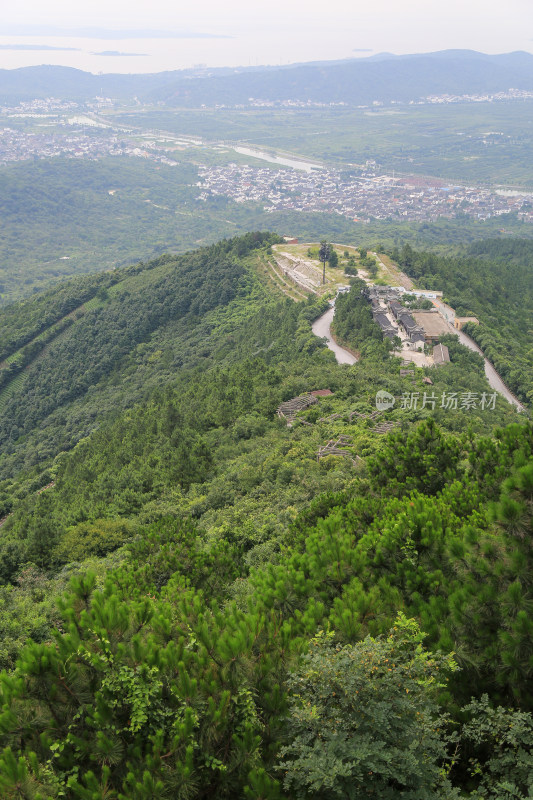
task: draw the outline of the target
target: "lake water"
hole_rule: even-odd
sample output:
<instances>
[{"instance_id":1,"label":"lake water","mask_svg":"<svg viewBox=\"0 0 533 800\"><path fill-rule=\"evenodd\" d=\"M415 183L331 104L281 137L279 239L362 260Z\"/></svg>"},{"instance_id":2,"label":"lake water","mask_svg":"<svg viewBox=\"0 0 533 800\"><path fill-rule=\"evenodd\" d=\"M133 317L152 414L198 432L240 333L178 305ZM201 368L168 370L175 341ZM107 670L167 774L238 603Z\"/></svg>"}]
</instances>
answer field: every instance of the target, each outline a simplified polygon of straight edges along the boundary
<instances>
[{"instance_id":1,"label":"lake water","mask_svg":"<svg viewBox=\"0 0 533 800\"><path fill-rule=\"evenodd\" d=\"M239 34L225 38L209 38L99 39L39 36L0 36L0 68L10 69L33 65L50 64L67 66L94 73L149 73L203 66L211 67L277 65L307 61L349 58L354 57L352 36L346 36L343 43L338 34L325 34L322 38L318 55L316 36L294 35L294 31L280 27L273 36L261 31L254 34ZM41 46L49 49L5 49L8 46L29 47ZM114 53L122 55L101 55L104 53Z\"/></svg>"}]
</instances>

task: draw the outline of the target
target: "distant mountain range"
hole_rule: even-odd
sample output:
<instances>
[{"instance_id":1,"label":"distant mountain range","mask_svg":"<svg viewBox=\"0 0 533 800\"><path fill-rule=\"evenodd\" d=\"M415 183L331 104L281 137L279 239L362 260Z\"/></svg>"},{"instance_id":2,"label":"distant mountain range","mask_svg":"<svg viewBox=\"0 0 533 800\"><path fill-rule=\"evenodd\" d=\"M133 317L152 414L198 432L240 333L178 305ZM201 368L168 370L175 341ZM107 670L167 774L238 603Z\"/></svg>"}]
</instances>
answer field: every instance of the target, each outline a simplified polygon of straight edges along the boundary
<instances>
[{"instance_id":1,"label":"distant mountain range","mask_svg":"<svg viewBox=\"0 0 533 800\"><path fill-rule=\"evenodd\" d=\"M463 95L505 92L511 88L533 91L533 55L526 52L491 55L465 50L449 50L435 53L397 56L387 53L344 61L297 64L286 67L184 70L154 74L126 75L117 74L95 75L70 68L55 66L28 67L12 70L0 70L0 102L9 103L52 96L74 100L87 100L99 94L119 99L137 98L146 102L160 102L167 105L192 107L222 105L248 105L252 99L279 102L291 100L305 102L346 103L350 105L370 105L375 101L383 103L416 101L429 95L442 94Z\"/></svg>"}]
</instances>

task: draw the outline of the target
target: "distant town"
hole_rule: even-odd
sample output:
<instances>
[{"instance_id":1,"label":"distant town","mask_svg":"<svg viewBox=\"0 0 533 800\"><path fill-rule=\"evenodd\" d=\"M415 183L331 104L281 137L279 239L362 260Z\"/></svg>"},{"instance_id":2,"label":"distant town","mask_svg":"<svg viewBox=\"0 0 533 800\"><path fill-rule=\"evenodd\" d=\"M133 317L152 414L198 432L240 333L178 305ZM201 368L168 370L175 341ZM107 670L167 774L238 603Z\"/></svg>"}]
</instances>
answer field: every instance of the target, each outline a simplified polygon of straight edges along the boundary
<instances>
[{"instance_id":1,"label":"distant town","mask_svg":"<svg viewBox=\"0 0 533 800\"><path fill-rule=\"evenodd\" d=\"M407 106L431 104L450 104L480 102L499 102L503 101L533 99L533 91L510 88L509 90L495 93L465 94L440 94L430 95L411 101L390 100L390 106ZM255 98L251 97L248 102L249 106L258 108L267 107L291 108L332 107L350 107L348 103L343 101L337 102L320 102L308 100L275 100ZM357 105L356 107L361 109L370 108L378 108L389 104L375 99L371 105ZM223 104L216 106L222 108L227 107ZM246 107L242 104L238 106L229 107Z\"/></svg>"},{"instance_id":2,"label":"distant town","mask_svg":"<svg viewBox=\"0 0 533 800\"><path fill-rule=\"evenodd\" d=\"M373 159L364 164L333 167L269 155L258 150L239 146L240 142L205 141L198 137L174 135L116 125L100 113L114 106L115 100L102 96L82 104L51 98L22 102L13 107L0 107L3 125L0 129L0 165L12 162L60 157L95 159L112 156L142 158L171 166L179 164L177 150L198 147L198 201L202 202L211 197L222 196L239 203L250 202L260 204L266 212L285 210L334 213L355 221L390 220L427 221L464 214L478 221L513 213L522 221L533 222L533 192L519 192L475 186L454 185L437 178L388 173ZM225 159L232 149L249 156L253 165L233 162L202 164L202 150L210 150ZM497 95L462 98L470 101L533 97L533 92L510 90ZM423 102L454 102L462 99L447 95L434 95ZM257 166L257 158L272 162L268 167Z\"/></svg>"},{"instance_id":3,"label":"distant town","mask_svg":"<svg viewBox=\"0 0 533 800\"><path fill-rule=\"evenodd\" d=\"M412 176L396 177L376 173L380 166L371 161L362 177L346 177L346 170L326 168L309 172L294 170L275 170L231 163L223 166L199 167L201 200L206 200L209 196L222 195L240 203L253 201L264 203L264 211L272 212L284 209L305 212L331 212L361 222L393 218L422 221L454 216L459 212L480 220L515 212L521 220L533 222L533 193L504 193L484 188L449 185L442 180Z\"/></svg>"},{"instance_id":4,"label":"distant town","mask_svg":"<svg viewBox=\"0 0 533 800\"><path fill-rule=\"evenodd\" d=\"M4 119L4 125L0 124L0 165L11 162L59 157L92 159L110 156L121 156L142 157L173 166L177 163L169 158L163 149L152 149L149 145L140 147L139 142L126 131L98 121L96 113L114 105L110 98L96 97L92 103L83 104L52 98L22 102L14 107L0 107L0 114ZM31 123L31 129L21 128L16 123Z\"/></svg>"}]
</instances>

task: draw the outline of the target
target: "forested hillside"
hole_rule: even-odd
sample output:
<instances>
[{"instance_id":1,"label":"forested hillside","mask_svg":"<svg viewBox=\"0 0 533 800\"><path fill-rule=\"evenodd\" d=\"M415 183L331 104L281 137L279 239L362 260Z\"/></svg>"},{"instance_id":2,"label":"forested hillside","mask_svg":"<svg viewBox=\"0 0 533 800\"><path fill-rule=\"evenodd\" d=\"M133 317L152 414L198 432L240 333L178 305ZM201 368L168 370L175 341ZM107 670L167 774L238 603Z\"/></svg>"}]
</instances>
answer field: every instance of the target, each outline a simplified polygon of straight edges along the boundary
<instances>
[{"instance_id":1,"label":"forested hillside","mask_svg":"<svg viewBox=\"0 0 533 800\"><path fill-rule=\"evenodd\" d=\"M172 374L175 369L172 345L177 336L181 345L196 332L200 337L206 328L198 329L216 308L249 295L251 278L237 258L268 241L278 241L278 237L259 234L229 241L179 257L164 256L146 265L142 264L68 284L42 297L8 309L2 317L6 355L10 356L0 373L0 426L0 475L7 454L28 452L33 463L79 439L109 409L115 407L116 397L123 391L137 399L143 392L147 377L143 358L138 358L142 344L160 337L160 345L170 352L147 353L148 371L155 360L156 372L164 368ZM73 317L61 331L49 326L74 309ZM19 370L16 380L9 382L14 364ZM143 373L134 379L130 373L135 371ZM31 437L36 430L39 444ZM131 355L136 365L126 363ZM110 391L103 400L106 384Z\"/></svg>"},{"instance_id":2,"label":"forested hillside","mask_svg":"<svg viewBox=\"0 0 533 800\"><path fill-rule=\"evenodd\" d=\"M296 303L267 282L265 264L277 235L257 233L79 281L1 312L7 358L28 360L0 391L0 666L0 791L1 797L142 800L157 798L231 798L329 800L340 797L425 800L526 798L532 781L531 620L533 425L499 396L494 403L445 407L430 397L489 395L481 358L450 340L451 364L400 375L401 363L384 343L355 278L351 291L337 301L335 332L362 354L356 366L341 365L311 330L311 322L327 308L327 301L312 296ZM284 400L325 389L289 424L275 412ZM504 312L488 282L493 266L472 290L497 320ZM442 282L456 262L403 250L415 266L431 264ZM394 408L377 415L375 397L380 388L398 398ZM45 346L27 352L49 330ZM469 264L488 263L480 252ZM414 394L428 402L403 402ZM339 442L340 456L326 449ZM47 326L38 324L46 307Z\"/></svg>"},{"instance_id":3,"label":"forested hillside","mask_svg":"<svg viewBox=\"0 0 533 800\"><path fill-rule=\"evenodd\" d=\"M444 218L429 222L407 222L398 218L361 223L337 214L283 210L266 212L263 202L238 203L221 195L198 201L198 163L227 157L204 149L200 154L195 150L172 153L180 162L172 166L124 156L109 157L93 160L52 158L4 165L0 170L0 307L60 284L67 278L110 270L167 253L179 253L251 230L272 229L290 233L306 241L316 241L327 230L332 240L352 244L381 242L386 246L408 242L421 248L439 245L445 248L500 234L501 219L496 217L483 221L466 218ZM194 131L196 126L209 128L209 117L155 119L154 123ZM254 121L240 131L242 136L272 139L272 120L260 124ZM506 216L506 228L521 236L531 236L531 225L512 214ZM289 133L301 130L292 119L277 119L277 130L286 134L288 145L297 148ZM359 130L359 120L343 121L343 132ZM356 159L355 153L338 152L335 158ZM366 144L356 158L371 156ZM238 120L229 117L227 129L238 126ZM375 131L365 133L377 148ZM307 120L310 131L319 122ZM389 155L394 164L397 158L396 151ZM419 154L421 145L413 143L414 150ZM331 159L335 154L329 150L324 156ZM240 159L234 152L230 158ZM0 334L0 350L4 343Z\"/></svg>"},{"instance_id":4,"label":"forested hillside","mask_svg":"<svg viewBox=\"0 0 533 800\"><path fill-rule=\"evenodd\" d=\"M0 299L11 301L56 282L66 276L94 272L96 267L110 269L146 257L152 257L170 249L185 251L203 234L201 219L193 217L187 207L198 193L192 187L197 175L196 167L184 163L173 169L144 163L141 159L116 158L97 160L51 159L28 163L4 165L0 173L0 217L2 228L0 243ZM212 218L212 241L226 234L230 228ZM168 204L171 198L172 210L157 208ZM182 212L177 217L174 209Z\"/></svg>"}]
</instances>

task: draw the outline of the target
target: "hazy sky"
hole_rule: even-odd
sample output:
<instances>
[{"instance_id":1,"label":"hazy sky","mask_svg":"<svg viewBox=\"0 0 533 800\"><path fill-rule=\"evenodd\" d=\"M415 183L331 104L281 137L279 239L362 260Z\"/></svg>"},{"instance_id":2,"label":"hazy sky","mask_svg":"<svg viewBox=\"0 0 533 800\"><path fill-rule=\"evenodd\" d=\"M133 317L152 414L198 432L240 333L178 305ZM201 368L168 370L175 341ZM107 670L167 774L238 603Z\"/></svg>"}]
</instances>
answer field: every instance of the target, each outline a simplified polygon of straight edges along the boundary
<instances>
[{"instance_id":1,"label":"hazy sky","mask_svg":"<svg viewBox=\"0 0 533 800\"><path fill-rule=\"evenodd\" d=\"M50 26L70 29L91 26L110 29L144 29L231 36L235 38L235 47L213 48L212 64L217 66L223 57L233 64L260 59L260 63L286 63L291 61L338 57L342 58L384 51L399 53L420 52L451 48L468 48L493 53L515 50L533 51L533 0L329 0L315 3L305 0L152 0L139 4L126 0L94 0L75 4L70 0L20 0L2 9L0 28L0 43L21 42L21 38L13 36L21 25ZM209 47L198 47L198 61L209 62ZM193 48L181 53L181 63L193 57ZM31 42L45 41L38 31L32 31ZM66 63L58 51L54 63ZM28 63L36 63L28 52L25 57ZM246 36L249 42L247 55L245 43Z\"/></svg>"}]
</instances>

